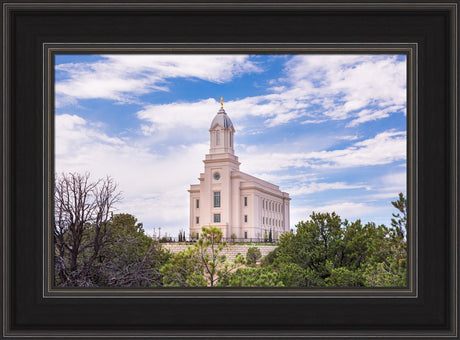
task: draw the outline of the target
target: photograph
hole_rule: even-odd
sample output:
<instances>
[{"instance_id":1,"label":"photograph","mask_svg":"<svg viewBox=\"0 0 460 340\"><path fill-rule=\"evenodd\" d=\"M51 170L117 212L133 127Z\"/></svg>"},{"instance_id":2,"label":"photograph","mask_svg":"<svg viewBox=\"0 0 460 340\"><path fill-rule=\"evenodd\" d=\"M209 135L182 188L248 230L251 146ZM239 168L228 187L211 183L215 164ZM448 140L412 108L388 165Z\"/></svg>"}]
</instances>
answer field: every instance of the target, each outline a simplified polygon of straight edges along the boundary
<instances>
[{"instance_id":1,"label":"photograph","mask_svg":"<svg viewBox=\"0 0 460 340\"><path fill-rule=\"evenodd\" d=\"M181 287L234 288L238 287L353 288L403 288L408 286L407 139L407 54L314 53L292 54L97 54L56 54L54 58L54 175L53 275L55 287L150 288Z\"/></svg>"},{"instance_id":2,"label":"photograph","mask_svg":"<svg viewBox=\"0 0 460 340\"><path fill-rule=\"evenodd\" d=\"M376 2L372 0L220 1L125 0L59 1L2 0L2 6L2 227L2 339L117 339L221 340L287 339L294 340L459 339L460 291L460 203L459 34L460 0Z\"/></svg>"}]
</instances>

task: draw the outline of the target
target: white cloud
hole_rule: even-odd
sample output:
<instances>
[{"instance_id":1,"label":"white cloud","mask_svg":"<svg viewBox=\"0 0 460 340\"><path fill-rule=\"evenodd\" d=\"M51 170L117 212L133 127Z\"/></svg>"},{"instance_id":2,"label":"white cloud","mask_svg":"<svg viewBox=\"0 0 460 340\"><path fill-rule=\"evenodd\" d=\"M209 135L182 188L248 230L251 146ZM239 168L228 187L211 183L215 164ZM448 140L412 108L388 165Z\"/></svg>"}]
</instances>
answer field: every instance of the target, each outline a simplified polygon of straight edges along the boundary
<instances>
[{"instance_id":1,"label":"white cloud","mask_svg":"<svg viewBox=\"0 0 460 340\"><path fill-rule=\"evenodd\" d=\"M340 149L329 151L318 151L306 153L294 152L269 152L260 150L256 153L246 153L241 155L239 159L244 160L244 171L251 173L257 172L261 169L269 169L273 171L285 170L289 168L306 168L323 169L332 168L339 169L388 164L406 159L406 132L390 130L378 134L374 137L363 141L357 142L351 146L344 149Z\"/></svg>"},{"instance_id":2,"label":"white cloud","mask_svg":"<svg viewBox=\"0 0 460 340\"><path fill-rule=\"evenodd\" d=\"M202 169L202 159L208 148L208 144L196 144L171 146L169 150L164 150L160 153L156 153L134 140L123 140L106 134L99 127L75 115L56 115L56 173L73 171L80 172L90 171L93 180L109 175L119 184L119 188L122 192L123 200L118 206L118 211L130 213L136 216L144 225L146 229L153 227L164 227L175 232L188 225L188 189L190 184L198 182L197 178Z\"/></svg>"},{"instance_id":3,"label":"white cloud","mask_svg":"<svg viewBox=\"0 0 460 340\"><path fill-rule=\"evenodd\" d=\"M406 138L406 132L396 131L391 130L380 133L373 138L358 142L352 146L342 150L314 152L309 154L309 159L313 160L312 168L342 168L362 166L382 165L406 159L406 149L407 145Z\"/></svg>"},{"instance_id":4,"label":"white cloud","mask_svg":"<svg viewBox=\"0 0 460 340\"><path fill-rule=\"evenodd\" d=\"M307 55L303 56L295 56L286 64L287 79L277 80L288 84L269 88L267 94L226 101L225 108L231 117L243 122L250 117L263 117L267 128L287 123L302 117L307 117L301 124L317 124L332 120L354 119L346 126L353 127L366 122L389 117L391 114L405 112L406 92L405 62L398 61L394 56L348 56L338 55L322 56ZM163 115L160 121L153 121L159 129L170 126L177 121L183 121L182 117L189 112L198 113L193 117L199 117L192 124L198 127L197 123L207 121L201 118L199 110L206 109L211 113L216 104L212 98L191 103L174 103L162 105L152 105L141 111L143 117L148 120L148 111ZM209 104L204 108L203 103Z\"/></svg>"},{"instance_id":5,"label":"white cloud","mask_svg":"<svg viewBox=\"0 0 460 340\"><path fill-rule=\"evenodd\" d=\"M308 119L306 120L301 122L301 124L319 124L327 121L327 119L320 119L308 120Z\"/></svg>"},{"instance_id":6,"label":"white cloud","mask_svg":"<svg viewBox=\"0 0 460 340\"><path fill-rule=\"evenodd\" d=\"M334 203L326 205L320 206L315 206L310 208L309 210L322 213L331 212L335 212L341 216L362 216L366 214L370 208L370 206L363 203L349 202L337 202L339 203Z\"/></svg>"},{"instance_id":7,"label":"white cloud","mask_svg":"<svg viewBox=\"0 0 460 340\"><path fill-rule=\"evenodd\" d=\"M391 172L374 180L374 193L369 195L365 195L364 197L369 200L374 200L387 199L389 202L398 199L398 195L401 191L405 196L407 188L407 175L406 171L402 171L398 172L391 171Z\"/></svg>"},{"instance_id":8,"label":"white cloud","mask_svg":"<svg viewBox=\"0 0 460 340\"><path fill-rule=\"evenodd\" d=\"M289 187L285 189L289 193L291 197L295 196L311 194L324 191L331 190L356 189L368 189L369 187L365 185L361 184L350 184L343 182L311 182L305 185L300 185Z\"/></svg>"},{"instance_id":9,"label":"white cloud","mask_svg":"<svg viewBox=\"0 0 460 340\"><path fill-rule=\"evenodd\" d=\"M146 122L150 123L150 125L143 124L143 130L144 134L149 135L153 133L163 133L172 130L180 130L186 127L188 130L193 129L197 131L205 132L209 129L212 119L217 112L218 102L214 99L211 98L197 102L191 103L182 102L160 105L149 105L137 113L138 118Z\"/></svg>"},{"instance_id":10,"label":"white cloud","mask_svg":"<svg viewBox=\"0 0 460 340\"><path fill-rule=\"evenodd\" d=\"M187 125L187 129L194 129L196 133L209 129L209 125L217 111L219 104L215 98L208 98L193 102L177 102L166 104L146 105L143 110L137 113L138 118L149 124L144 124L143 128L144 134L159 133ZM252 117L261 117L266 118L265 123L266 127L271 127L285 123L290 121L305 114L305 113L310 104L296 100L287 100L291 92L281 94L272 94L260 96L249 97L239 100L233 100L225 101L224 108L227 113L234 123L238 122L237 126L242 126L246 121Z\"/></svg>"},{"instance_id":11,"label":"white cloud","mask_svg":"<svg viewBox=\"0 0 460 340\"><path fill-rule=\"evenodd\" d=\"M303 55L292 57L285 65L286 78L271 81L279 85L267 88L267 94L225 101L225 108L231 116L242 123L250 117L263 117L266 127L274 127L304 117L303 124L318 124L331 120L341 120L352 119L347 126L353 127L366 122L389 117L391 114L405 112L406 98L406 63L397 60L395 56L329 55ZM55 67L58 71L66 73L67 79L56 82L57 105L75 104L75 99L88 98L103 98L123 102L136 102L139 95L155 91L169 91L168 79L180 77L185 78L200 79L216 83L225 83L244 73L261 72L261 68L247 56L243 55L105 55L103 60L91 63L62 64ZM138 113L139 119L144 119L149 123L142 126L144 133L149 134L167 129L178 122L190 121L193 128L203 128L209 119L203 112L215 112L216 102L214 98L204 98L194 102L177 102L160 105L147 105Z\"/></svg>"},{"instance_id":12,"label":"white cloud","mask_svg":"<svg viewBox=\"0 0 460 340\"><path fill-rule=\"evenodd\" d=\"M287 75L286 82L290 83L292 87L304 88L312 102L321 107L317 112L315 119L307 120L308 123L318 121L325 117L336 120L341 120L359 116L348 126L354 126L368 121L385 118L391 113L402 112L406 104L406 63L397 60L396 56L360 55L303 55L293 57L286 65ZM311 80L314 86L309 83L305 83L305 79ZM368 106L377 107L377 109L367 108ZM354 111L360 111L357 115Z\"/></svg>"},{"instance_id":13,"label":"white cloud","mask_svg":"<svg viewBox=\"0 0 460 340\"><path fill-rule=\"evenodd\" d=\"M98 98L110 99L121 102L129 102L136 101L136 96L155 91L168 91L168 85L167 80L171 78L191 78L200 79L216 83L222 83L230 80L244 73L263 71L245 55L103 55L103 60L87 63L70 63L57 65L55 70L66 75L65 80L57 81L55 88L59 103L63 105L75 98L81 99Z\"/></svg>"},{"instance_id":14,"label":"white cloud","mask_svg":"<svg viewBox=\"0 0 460 340\"><path fill-rule=\"evenodd\" d=\"M301 205L291 208L291 221L305 221L310 219L310 215L313 211L317 213L330 213L334 212L341 217L342 220L347 219L350 221L354 221L360 219L362 223L373 222L377 224L387 224L389 220L388 216L391 216L391 209L390 205L386 206L378 205L373 205L367 202L361 202L358 198L355 202L351 201L337 201L322 205Z\"/></svg>"},{"instance_id":15,"label":"white cloud","mask_svg":"<svg viewBox=\"0 0 460 340\"><path fill-rule=\"evenodd\" d=\"M375 110L365 109L356 114L357 118L353 120L349 123L348 122L347 127L353 127L365 122L372 121L380 119L389 117L392 112L400 112L402 109L405 113L404 106L390 106L383 110Z\"/></svg>"}]
</instances>

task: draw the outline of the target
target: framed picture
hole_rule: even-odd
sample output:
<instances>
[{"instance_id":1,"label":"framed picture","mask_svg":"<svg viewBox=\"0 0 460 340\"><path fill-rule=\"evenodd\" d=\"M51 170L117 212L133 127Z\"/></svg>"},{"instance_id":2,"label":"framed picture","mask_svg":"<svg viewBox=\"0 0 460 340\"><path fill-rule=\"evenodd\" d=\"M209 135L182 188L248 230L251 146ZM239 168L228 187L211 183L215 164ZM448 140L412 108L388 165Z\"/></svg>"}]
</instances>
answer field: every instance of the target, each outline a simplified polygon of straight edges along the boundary
<instances>
[{"instance_id":1,"label":"framed picture","mask_svg":"<svg viewBox=\"0 0 460 340\"><path fill-rule=\"evenodd\" d=\"M44 2L3 1L3 273L3 338L12 338L214 338L458 338L458 126L458 1L377 3L368 1L352 2L186 2ZM299 201L320 186L369 191L368 180L397 172L407 199L407 223L398 235L398 220L393 222L397 243L390 243L396 267L378 253L376 264L359 278L332 281L331 274L347 270L329 259L328 277L302 271L293 285L285 278L266 285L242 284L256 269L247 262L241 262L247 271L238 272L236 265L227 271L206 272L196 282L180 281L174 269L162 270L158 286L151 274L159 268L143 267L133 275L128 266L114 270L114 261L103 261L127 253L122 244L132 244L132 254L144 257L141 240L123 235L103 251L90 253L106 241L96 236L110 223L131 223L134 230L174 249L172 233L197 248L214 227L227 242L254 243L258 249L275 240L289 257L287 238L293 217L290 207L304 208L271 182L283 180ZM74 216L64 210L66 176L88 180L72 171L106 172L107 167L124 180L125 206L118 216L105 207L106 223L102 229L93 228L72 243L56 216ZM207 153L199 182L212 184L185 186L174 166L187 169L188 160L165 160L166 173L133 155L150 149L159 163L167 158L158 149L172 150L176 147L205 144L192 155ZM242 137L246 149L258 141L275 150L275 139L293 151L285 136L288 132L300 149L282 166L280 157L267 164L263 151L252 172L240 172L236 152ZM331 178L303 178L295 164L324 169L356 161L356 157L382 164L392 163L394 168L376 168L349 178L351 184ZM341 141L342 149L316 153L301 135L314 133L315 128L297 130L289 123L318 126L315 139L327 143L326 130ZM157 217L160 210L179 224L177 205L156 204L153 195L163 201L185 200L186 230L174 230ZM232 74L257 74L219 88L200 81L212 79L218 83ZM269 115L240 113L237 107L254 103L254 97L260 100L251 109L273 106ZM271 138L246 138L259 127L284 125L286 130L270 130ZM247 184L236 198L230 199L224 185L238 180ZM173 109L165 103L172 99L154 99L152 88L180 98ZM378 225L380 216L362 204L356 214L344 218L376 217ZM349 87L337 83L336 73L354 70L362 75L340 78L355 84ZM110 178L97 182L112 195L107 199L119 200ZM394 189L394 176L372 195L382 197ZM373 122L357 136L348 136L347 131L366 122ZM222 89L232 93L227 101L221 95L193 93ZM136 117L123 114L124 105L138 106ZM404 278L394 284L381 284L383 278L393 280L396 272ZM145 137L133 149L134 129ZM216 106L210 117L202 116L200 110ZM382 85L372 90L371 72ZM279 65L290 71L289 77L275 71ZM182 130L180 135L165 127L170 123ZM350 191L341 201L351 200L359 191ZM399 115L394 122L383 121L390 113ZM341 124L319 126L325 118ZM185 78L190 84L172 82L173 77ZM82 242L87 242L85 253L76 254ZM151 215L142 215L150 204L154 207ZM212 198L208 215L205 208L208 196ZM278 167L290 167L291 172L277 172ZM297 229L314 232L295 221ZM197 106L191 102L197 98L207 99ZM141 214L143 225L137 224L135 215ZM165 139L152 141L152 136L165 135ZM255 90L246 85L250 81L261 89ZM92 81L77 83L85 75ZM204 125L203 138L195 138ZM234 132L243 125L241 138ZM237 214L241 224L230 222ZM350 227L348 220L337 231ZM105 133L117 127L119 134ZM305 86L307 71L312 74ZM312 216L312 226L320 217ZM234 199L238 210L229 205ZM101 102L108 99L116 105Z\"/></svg>"},{"instance_id":2,"label":"framed picture","mask_svg":"<svg viewBox=\"0 0 460 340\"><path fill-rule=\"evenodd\" d=\"M49 82L45 96L54 138L49 138L48 152L54 162L54 201L45 232L47 240L48 287L61 295L72 287L99 288L112 288L161 289L157 294L165 294L171 288L211 287L226 288L273 288L280 294L280 287L303 288L297 292L327 287L346 288L348 293L369 294L362 287L414 290L416 285L407 265L414 266L413 256L418 250L413 237L407 237L406 204L407 152L413 162L413 144L408 148L406 137L413 138L413 126L406 128L406 120L414 121L412 108L406 115L407 93L414 93L415 53L410 46L382 46L362 44L358 49L342 44L329 44L328 49L335 48L335 55L323 47L306 44L264 44L263 54L242 54L248 46L224 44L206 48L207 54L184 54L203 50L190 43L186 48L168 45L177 54L164 54L160 46L120 44L112 52L108 46L55 44L45 44L45 73ZM228 99L205 97L212 91L227 91ZM287 53L294 48L295 54L265 54L275 47ZM140 82L136 90L122 89L133 82ZM202 170L202 161L205 165L198 184L191 184ZM98 48L105 54L91 54ZM407 261L408 240L411 260Z\"/></svg>"}]
</instances>

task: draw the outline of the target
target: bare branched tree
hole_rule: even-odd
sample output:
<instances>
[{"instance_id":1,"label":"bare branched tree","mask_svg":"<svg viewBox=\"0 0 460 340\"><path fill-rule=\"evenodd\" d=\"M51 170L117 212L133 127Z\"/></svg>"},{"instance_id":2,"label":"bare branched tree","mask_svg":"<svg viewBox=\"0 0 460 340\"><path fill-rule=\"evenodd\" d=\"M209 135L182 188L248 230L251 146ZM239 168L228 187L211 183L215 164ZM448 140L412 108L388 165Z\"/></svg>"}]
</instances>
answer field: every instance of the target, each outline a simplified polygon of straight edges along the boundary
<instances>
[{"instance_id":1,"label":"bare branched tree","mask_svg":"<svg viewBox=\"0 0 460 340\"><path fill-rule=\"evenodd\" d=\"M55 188L55 222L54 226L55 254L55 265L56 275L60 280L61 284L75 286L89 286L94 285L93 274L95 261L106 240L107 229L114 205L120 200L121 196L113 179L108 177L91 182L89 173L82 174L74 173L56 175Z\"/></svg>"}]
</instances>

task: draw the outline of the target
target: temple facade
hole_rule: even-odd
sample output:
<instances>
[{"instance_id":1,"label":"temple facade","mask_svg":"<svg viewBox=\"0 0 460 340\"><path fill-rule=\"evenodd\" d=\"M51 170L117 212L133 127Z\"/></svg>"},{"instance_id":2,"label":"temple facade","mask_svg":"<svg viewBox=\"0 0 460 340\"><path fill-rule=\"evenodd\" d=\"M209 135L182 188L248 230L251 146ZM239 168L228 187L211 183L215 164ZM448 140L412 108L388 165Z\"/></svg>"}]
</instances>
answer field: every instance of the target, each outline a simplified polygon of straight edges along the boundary
<instances>
[{"instance_id":1,"label":"temple facade","mask_svg":"<svg viewBox=\"0 0 460 340\"><path fill-rule=\"evenodd\" d=\"M221 107L212 121L210 129L210 149L204 160L204 172L199 175L199 184L192 184L189 189L190 197L190 238L199 238L202 226L216 226L222 230L224 238L231 238L233 233L237 239L247 239L264 238L272 231L272 238L277 239L281 234L290 231L290 199L288 193L280 191L278 186L240 171L238 158L234 153L234 138L235 130L231 120L223 108L223 103L221 99Z\"/></svg>"}]
</instances>

